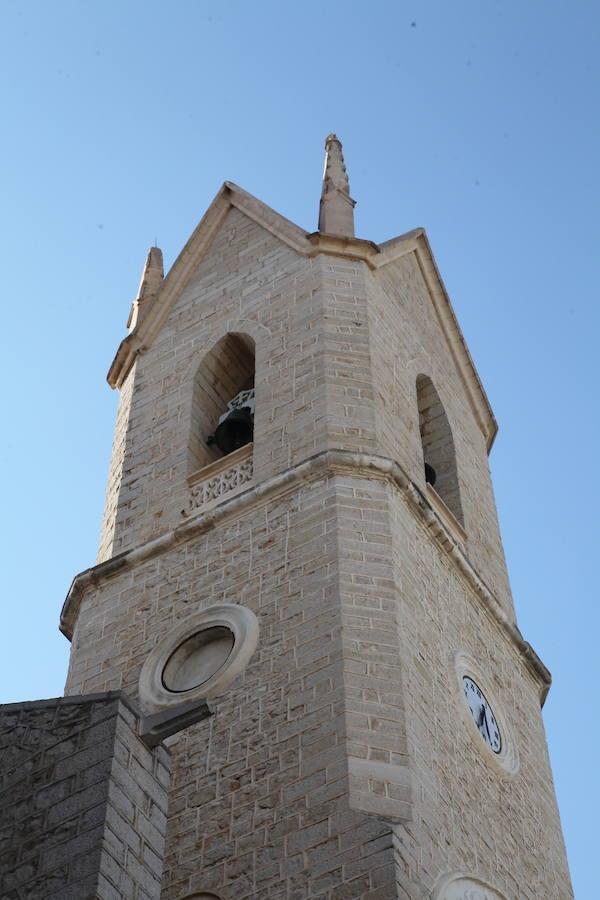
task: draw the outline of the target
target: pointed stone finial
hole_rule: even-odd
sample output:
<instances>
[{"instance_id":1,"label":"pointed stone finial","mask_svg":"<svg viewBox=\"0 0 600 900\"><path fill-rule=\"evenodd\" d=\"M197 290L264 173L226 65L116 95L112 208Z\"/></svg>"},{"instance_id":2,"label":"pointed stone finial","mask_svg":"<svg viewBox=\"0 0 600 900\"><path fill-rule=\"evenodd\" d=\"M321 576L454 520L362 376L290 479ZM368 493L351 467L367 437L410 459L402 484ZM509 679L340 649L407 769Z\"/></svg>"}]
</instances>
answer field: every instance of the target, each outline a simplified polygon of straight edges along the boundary
<instances>
[{"instance_id":1,"label":"pointed stone finial","mask_svg":"<svg viewBox=\"0 0 600 900\"><path fill-rule=\"evenodd\" d=\"M158 293L162 285L164 275L162 251L156 246L152 246L149 251L142 275L136 298L132 305L127 326L131 332L146 312L152 301Z\"/></svg>"},{"instance_id":2,"label":"pointed stone finial","mask_svg":"<svg viewBox=\"0 0 600 900\"><path fill-rule=\"evenodd\" d=\"M356 202L350 197L349 182L344 161L341 142L335 134L329 134L325 142L325 160L322 191L320 203L319 226L319 232L351 237L355 236L353 210Z\"/></svg>"}]
</instances>

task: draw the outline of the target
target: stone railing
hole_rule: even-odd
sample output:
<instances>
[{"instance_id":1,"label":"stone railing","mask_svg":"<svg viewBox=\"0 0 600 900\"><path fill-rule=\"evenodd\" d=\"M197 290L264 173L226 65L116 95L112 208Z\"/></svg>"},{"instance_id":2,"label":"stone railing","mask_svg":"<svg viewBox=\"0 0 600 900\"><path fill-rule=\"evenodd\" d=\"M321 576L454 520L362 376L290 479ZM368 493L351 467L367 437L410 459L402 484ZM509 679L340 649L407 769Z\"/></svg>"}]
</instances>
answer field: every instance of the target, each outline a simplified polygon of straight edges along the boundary
<instances>
[{"instance_id":1,"label":"stone railing","mask_svg":"<svg viewBox=\"0 0 600 900\"><path fill-rule=\"evenodd\" d=\"M189 477L190 493L189 511L193 512L223 497L237 492L252 480L253 474L253 444L250 443L199 470Z\"/></svg>"}]
</instances>

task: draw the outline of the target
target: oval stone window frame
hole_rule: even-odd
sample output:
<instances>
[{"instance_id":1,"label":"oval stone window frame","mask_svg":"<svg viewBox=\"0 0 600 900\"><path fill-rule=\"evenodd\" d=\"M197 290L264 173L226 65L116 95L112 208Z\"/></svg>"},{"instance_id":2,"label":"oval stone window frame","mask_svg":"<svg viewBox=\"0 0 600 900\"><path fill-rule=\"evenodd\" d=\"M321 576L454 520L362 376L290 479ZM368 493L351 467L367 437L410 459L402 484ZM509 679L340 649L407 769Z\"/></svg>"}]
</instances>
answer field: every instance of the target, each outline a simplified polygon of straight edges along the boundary
<instances>
[{"instance_id":1,"label":"oval stone window frame","mask_svg":"<svg viewBox=\"0 0 600 900\"><path fill-rule=\"evenodd\" d=\"M209 607L187 618L177 626L170 630L148 656L141 670L139 681L139 696L143 706L153 710L164 709L179 704L208 699L222 692L246 667L257 646L259 630L258 621L254 613L245 607L234 604L221 604ZM219 662L213 674L198 684L183 690L171 690L165 684L165 670L179 651L197 635L212 628L227 629L233 634L233 645L226 658Z\"/></svg>"},{"instance_id":2,"label":"oval stone window frame","mask_svg":"<svg viewBox=\"0 0 600 900\"><path fill-rule=\"evenodd\" d=\"M182 900L221 900L220 896L211 892L199 892L201 893L195 893L187 896Z\"/></svg>"}]
</instances>

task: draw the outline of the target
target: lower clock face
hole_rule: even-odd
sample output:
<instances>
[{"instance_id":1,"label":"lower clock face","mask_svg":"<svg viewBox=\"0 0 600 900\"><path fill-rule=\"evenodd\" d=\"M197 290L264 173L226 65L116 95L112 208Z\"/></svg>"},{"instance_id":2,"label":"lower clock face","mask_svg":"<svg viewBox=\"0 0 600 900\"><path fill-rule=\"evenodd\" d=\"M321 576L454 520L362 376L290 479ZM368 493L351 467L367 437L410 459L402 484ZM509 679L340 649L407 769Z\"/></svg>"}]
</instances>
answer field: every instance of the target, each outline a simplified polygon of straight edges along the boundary
<instances>
[{"instance_id":1,"label":"lower clock face","mask_svg":"<svg viewBox=\"0 0 600 900\"><path fill-rule=\"evenodd\" d=\"M462 680L465 697L474 721L484 742L494 753L499 754L502 747L502 739L499 726L490 705L483 692L473 679L464 675Z\"/></svg>"}]
</instances>

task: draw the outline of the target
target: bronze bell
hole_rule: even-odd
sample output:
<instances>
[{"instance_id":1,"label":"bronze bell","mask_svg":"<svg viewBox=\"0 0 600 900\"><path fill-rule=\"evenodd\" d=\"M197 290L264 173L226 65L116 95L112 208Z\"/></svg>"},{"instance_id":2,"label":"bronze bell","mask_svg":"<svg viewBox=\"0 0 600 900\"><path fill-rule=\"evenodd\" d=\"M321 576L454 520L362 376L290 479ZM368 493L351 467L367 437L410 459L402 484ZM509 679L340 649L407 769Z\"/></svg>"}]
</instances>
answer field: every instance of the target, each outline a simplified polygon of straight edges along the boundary
<instances>
[{"instance_id":1,"label":"bronze bell","mask_svg":"<svg viewBox=\"0 0 600 900\"><path fill-rule=\"evenodd\" d=\"M437 478L437 474L434 468L427 461L424 464L425 473L425 477L426 483L430 484L433 487L435 484Z\"/></svg>"},{"instance_id":2,"label":"bronze bell","mask_svg":"<svg viewBox=\"0 0 600 900\"><path fill-rule=\"evenodd\" d=\"M230 411L218 425L213 440L224 454L228 454L253 441L254 416L252 411L247 405Z\"/></svg>"}]
</instances>

